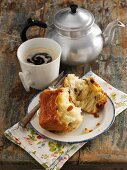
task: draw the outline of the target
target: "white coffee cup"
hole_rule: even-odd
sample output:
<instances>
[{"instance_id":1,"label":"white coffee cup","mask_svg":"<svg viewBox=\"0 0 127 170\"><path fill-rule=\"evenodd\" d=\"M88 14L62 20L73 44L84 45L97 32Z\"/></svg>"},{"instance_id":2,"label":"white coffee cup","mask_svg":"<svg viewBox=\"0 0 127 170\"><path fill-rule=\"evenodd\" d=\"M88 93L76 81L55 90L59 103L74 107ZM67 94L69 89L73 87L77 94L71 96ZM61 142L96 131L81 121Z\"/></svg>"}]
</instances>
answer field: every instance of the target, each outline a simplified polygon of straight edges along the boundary
<instances>
[{"instance_id":1,"label":"white coffee cup","mask_svg":"<svg viewBox=\"0 0 127 170\"><path fill-rule=\"evenodd\" d=\"M60 59L62 51L62 50L59 44L55 41L51 39L45 38L34 38L29 40L28 40L21 44L18 49L17 52L17 56L20 63L21 68L22 72L19 72L19 75L22 83L26 91L30 91L30 87L40 90L44 89L46 87L59 75ZM32 64L25 61L24 59L26 54L31 50L37 49L42 48L50 50L53 52L53 60L50 62L45 64L37 65Z\"/></svg>"}]
</instances>

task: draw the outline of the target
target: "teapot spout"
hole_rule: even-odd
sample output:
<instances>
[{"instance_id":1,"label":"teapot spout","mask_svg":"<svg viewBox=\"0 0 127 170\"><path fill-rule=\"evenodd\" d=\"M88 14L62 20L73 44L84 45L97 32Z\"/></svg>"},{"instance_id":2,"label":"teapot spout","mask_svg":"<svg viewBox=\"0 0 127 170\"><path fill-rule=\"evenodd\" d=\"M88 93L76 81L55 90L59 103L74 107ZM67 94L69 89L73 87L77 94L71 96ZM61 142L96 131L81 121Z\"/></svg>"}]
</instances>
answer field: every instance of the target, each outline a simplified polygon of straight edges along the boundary
<instances>
[{"instance_id":1,"label":"teapot spout","mask_svg":"<svg viewBox=\"0 0 127 170\"><path fill-rule=\"evenodd\" d=\"M119 27L125 27L125 26L121 21L117 20L114 21L108 24L106 28L103 33L104 42L104 46L105 46L111 43L114 38L116 28Z\"/></svg>"}]
</instances>

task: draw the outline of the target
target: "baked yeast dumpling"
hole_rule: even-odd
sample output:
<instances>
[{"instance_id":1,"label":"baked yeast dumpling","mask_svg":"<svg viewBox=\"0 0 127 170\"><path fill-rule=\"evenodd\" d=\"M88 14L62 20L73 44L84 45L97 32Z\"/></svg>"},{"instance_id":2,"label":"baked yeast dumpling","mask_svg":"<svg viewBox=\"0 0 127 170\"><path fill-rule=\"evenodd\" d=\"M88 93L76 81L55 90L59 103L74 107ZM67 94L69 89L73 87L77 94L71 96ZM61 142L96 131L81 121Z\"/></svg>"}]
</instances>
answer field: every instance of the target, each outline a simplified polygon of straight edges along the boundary
<instances>
[{"instance_id":1,"label":"baked yeast dumpling","mask_svg":"<svg viewBox=\"0 0 127 170\"><path fill-rule=\"evenodd\" d=\"M81 108L76 107L70 100L68 88L58 88L60 89L50 90L44 90L40 95L40 108L39 123L41 127L47 130L52 131L62 132L63 131L70 131L78 127L81 122L82 122L81 109Z\"/></svg>"},{"instance_id":2,"label":"baked yeast dumpling","mask_svg":"<svg viewBox=\"0 0 127 170\"><path fill-rule=\"evenodd\" d=\"M68 74L64 81L64 87L68 87L69 89L70 95L72 99L72 100L77 107L81 107L82 110L89 113L94 114L95 114L102 109L103 109L105 104L107 100L107 96L106 94L99 85L95 82L94 78L91 77L83 79L80 79L73 74Z\"/></svg>"}]
</instances>

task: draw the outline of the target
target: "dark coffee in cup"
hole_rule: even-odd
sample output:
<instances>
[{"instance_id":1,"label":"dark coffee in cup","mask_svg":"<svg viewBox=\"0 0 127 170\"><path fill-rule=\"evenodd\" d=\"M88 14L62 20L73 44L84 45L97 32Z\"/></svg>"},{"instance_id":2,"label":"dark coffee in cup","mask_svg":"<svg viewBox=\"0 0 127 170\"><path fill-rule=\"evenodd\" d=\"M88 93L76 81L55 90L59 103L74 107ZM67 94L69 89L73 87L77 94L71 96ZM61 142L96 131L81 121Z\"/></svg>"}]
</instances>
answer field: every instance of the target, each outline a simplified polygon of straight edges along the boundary
<instances>
[{"instance_id":1,"label":"dark coffee in cup","mask_svg":"<svg viewBox=\"0 0 127 170\"><path fill-rule=\"evenodd\" d=\"M54 52L52 50L41 48L37 49L33 49L27 52L24 57L25 61L26 62L30 64L36 65L40 65L49 63L53 61Z\"/></svg>"},{"instance_id":2,"label":"dark coffee in cup","mask_svg":"<svg viewBox=\"0 0 127 170\"><path fill-rule=\"evenodd\" d=\"M37 65L46 64L52 61L52 57L47 53L45 53L47 52L43 53L39 52L41 53L37 53L32 56L29 58L27 60L28 63L33 63L31 64Z\"/></svg>"}]
</instances>

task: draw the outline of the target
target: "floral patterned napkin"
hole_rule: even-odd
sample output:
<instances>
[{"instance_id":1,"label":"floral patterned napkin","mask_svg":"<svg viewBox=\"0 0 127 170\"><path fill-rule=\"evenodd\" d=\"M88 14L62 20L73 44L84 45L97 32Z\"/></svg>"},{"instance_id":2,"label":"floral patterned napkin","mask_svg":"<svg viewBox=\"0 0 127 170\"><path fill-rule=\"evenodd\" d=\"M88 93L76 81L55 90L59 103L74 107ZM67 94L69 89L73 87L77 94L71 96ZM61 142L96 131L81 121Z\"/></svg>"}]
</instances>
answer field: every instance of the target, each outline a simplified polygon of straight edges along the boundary
<instances>
[{"instance_id":1,"label":"floral patterned napkin","mask_svg":"<svg viewBox=\"0 0 127 170\"><path fill-rule=\"evenodd\" d=\"M69 158L85 144L85 141L84 143L72 144L63 144L52 141L46 138L43 138L37 134L30 128L26 128L24 129L19 126L18 127L18 123L13 126L7 130L4 133L7 138L13 142L18 145L26 151L36 160L46 169L49 170L59 170ZM86 77L90 76L94 77L97 82L98 82L105 92L109 95L113 102L115 106L115 112L116 116L120 113L127 108L127 94L124 93L115 88L109 84L107 83L102 79L91 71L82 77Z\"/></svg>"}]
</instances>

